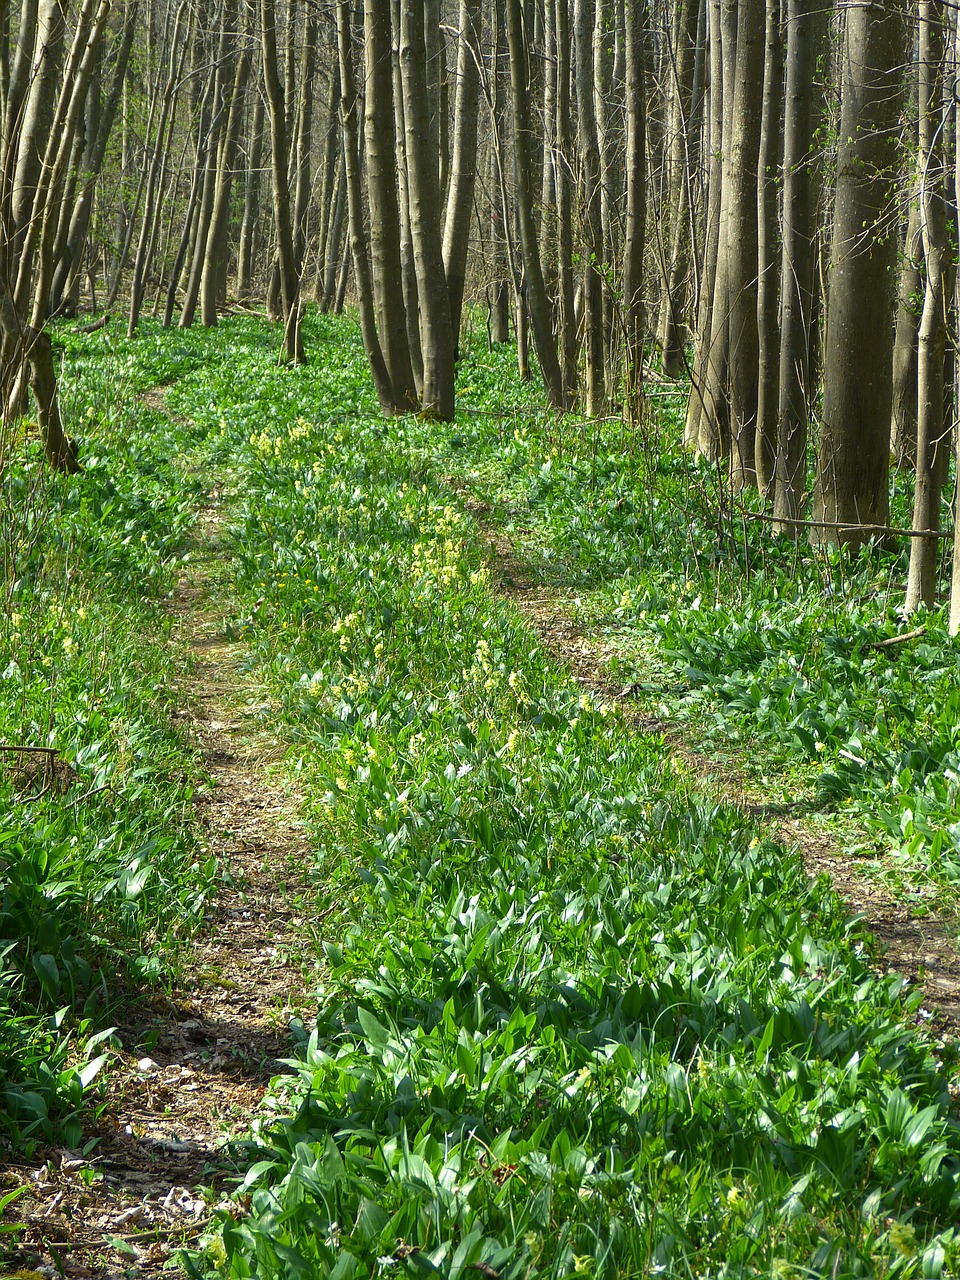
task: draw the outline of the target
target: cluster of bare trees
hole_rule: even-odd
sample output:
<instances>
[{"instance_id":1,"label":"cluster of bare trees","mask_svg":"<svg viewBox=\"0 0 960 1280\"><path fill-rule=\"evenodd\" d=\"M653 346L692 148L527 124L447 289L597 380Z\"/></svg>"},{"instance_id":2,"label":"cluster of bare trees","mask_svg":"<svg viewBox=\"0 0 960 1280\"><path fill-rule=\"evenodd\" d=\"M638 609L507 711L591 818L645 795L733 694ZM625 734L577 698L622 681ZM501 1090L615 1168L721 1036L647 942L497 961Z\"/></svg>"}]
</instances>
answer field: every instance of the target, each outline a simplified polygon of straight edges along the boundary
<instances>
[{"instance_id":1,"label":"cluster of bare trees","mask_svg":"<svg viewBox=\"0 0 960 1280\"><path fill-rule=\"evenodd\" d=\"M224 306L260 301L282 328L285 358L304 359L301 319L306 299L327 310L355 303L382 408L452 418L458 334L465 306L484 306L492 342L514 335L523 372L533 346L550 405L597 415L641 409L644 369L692 379L685 441L721 466L733 490L759 489L780 532L851 542L888 528L891 455L916 475L913 553L908 604L933 600L938 525L956 412L957 10L936 0L867 0L829 6L806 0L209 0L0 0L0 325L4 414L21 413L31 388L51 463L75 467L75 449L60 425L47 325L52 316L123 306L131 334L147 309L170 323L215 325Z\"/></svg>"}]
</instances>

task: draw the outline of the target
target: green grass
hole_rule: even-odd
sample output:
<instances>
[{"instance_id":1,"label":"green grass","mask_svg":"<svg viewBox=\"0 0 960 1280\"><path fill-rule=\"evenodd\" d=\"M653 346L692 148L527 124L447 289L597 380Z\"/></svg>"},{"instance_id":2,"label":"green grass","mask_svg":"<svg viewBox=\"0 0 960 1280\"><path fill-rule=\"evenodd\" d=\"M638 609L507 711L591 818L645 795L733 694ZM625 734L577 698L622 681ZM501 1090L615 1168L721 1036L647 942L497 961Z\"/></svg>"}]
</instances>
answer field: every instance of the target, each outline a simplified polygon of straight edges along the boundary
<instances>
[{"instance_id":1,"label":"green grass","mask_svg":"<svg viewBox=\"0 0 960 1280\"><path fill-rule=\"evenodd\" d=\"M202 852L191 798L203 775L170 719L178 661L164 604L185 554L201 490L173 465L176 442L167 418L135 405L129 379L115 360L89 360L78 350L70 364L65 405L84 434L84 472L72 478L48 476L33 445L9 440L0 488L4 610L0 623L0 742L53 748L67 770L55 786L23 769L28 758L5 753L0 778L0 1090L3 1138L29 1151L40 1142L80 1146L84 1106L97 1104L87 1092L110 1053L104 1035L113 1005L123 991L167 976L178 944L200 921L216 867Z\"/></svg>"},{"instance_id":2,"label":"green grass","mask_svg":"<svg viewBox=\"0 0 960 1280\"><path fill-rule=\"evenodd\" d=\"M197 467L227 468L238 496L230 517L238 612L232 620L280 708L314 837L319 1016L274 1087L246 1148L247 1174L187 1269L205 1277L504 1276L947 1276L959 1269L960 1135L955 1106L956 1053L924 1037L919 995L871 969L872 940L847 918L832 891L737 810L698 799L659 735L634 731L614 708L578 689L515 612L492 592L479 529L447 482L460 476L546 579L580 594L583 614L618 638L622 679L674 686L651 694L742 745L831 804L849 797L864 819L887 771L899 767L905 795L949 776L951 652L934 617L922 645L893 659L866 646L896 626L885 587L902 566L768 546L757 529L717 518L715 477L673 451L670 411L638 431L558 420L537 410L537 388L516 386L508 352L473 351L461 370L461 412L454 427L378 417L355 327L311 316L307 368L277 368L275 331L260 321L229 319L214 335L163 333L149 325L133 344L102 334L70 346L85 379L123 388L99 412L115 415L111 461L76 484L98 496L109 475L122 514L142 495L170 543L158 562L158 592L178 553L174 501L191 510ZM94 518L100 497L74 518L119 609L139 609L131 575L142 554ZM154 437L123 427L133 391L170 380L169 404L185 421L148 418Z\"/></svg>"}]
</instances>

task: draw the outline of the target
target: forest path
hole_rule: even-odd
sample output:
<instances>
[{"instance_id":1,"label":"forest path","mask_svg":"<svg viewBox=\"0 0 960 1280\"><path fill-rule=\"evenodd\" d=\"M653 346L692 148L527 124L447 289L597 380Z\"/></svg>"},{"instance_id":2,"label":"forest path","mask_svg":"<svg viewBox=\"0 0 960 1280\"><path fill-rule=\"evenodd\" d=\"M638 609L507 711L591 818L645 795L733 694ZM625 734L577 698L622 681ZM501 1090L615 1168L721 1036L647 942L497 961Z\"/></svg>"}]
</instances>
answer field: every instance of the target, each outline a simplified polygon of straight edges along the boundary
<instances>
[{"instance_id":1,"label":"forest path","mask_svg":"<svg viewBox=\"0 0 960 1280\"><path fill-rule=\"evenodd\" d=\"M505 536L486 520L487 508L460 494L479 521L485 536L493 582L537 632L547 648L568 665L574 678L583 686L620 705L626 720L647 731L662 733L671 751L691 774L697 789L712 801L736 805L750 817L768 823L772 835L786 846L799 846L809 875L827 874L838 892L879 942L882 954L878 957L880 968L897 972L925 994L918 1021L934 1021L934 1030L953 1037L960 1033L960 955L954 940L957 932L937 916L920 894L898 896L865 871L864 859L846 852L834 836L807 820L790 806L771 804L753 793L745 776L698 751L685 726L644 716L621 684L610 679L608 663L617 648L572 618L572 599L561 591L544 586Z\"/></svg>"},{"instance_id":2,"label":"forest path","mask_svg":"<svg viewBox=\"0 0 960 1280\"><path fill-rule=\"evenodd\" d=\"M225 495L217 490L199 520L193 553L171 603L177 642L191 657L179 685L176 717L200 755L211 783L195 797L204 831L204 854L218 859L220 883L202 934L186 946L178 987L137 1001L121 1013L117 1034L123 1047L109 1074L103 1114L84 1137L99 1139L88 1157L65 1150L23 1176L29 1191L17 1204L27 1234L13 1266L40 1267L40 1275L102 1280L168 1275L172 1253L196 1241L235 1166L224 1144L247 1131L281 1058L291 1055L287 1024L306 999L308 954L298 900L306 890L303 868L310 852L306 832L296 818L298 797L268 775L283 753L270 728L270 707L255 676L244 670L245 644L227 638L223 620L230 611L230 568L222 542Z\"/></svg>"}]
</instances>

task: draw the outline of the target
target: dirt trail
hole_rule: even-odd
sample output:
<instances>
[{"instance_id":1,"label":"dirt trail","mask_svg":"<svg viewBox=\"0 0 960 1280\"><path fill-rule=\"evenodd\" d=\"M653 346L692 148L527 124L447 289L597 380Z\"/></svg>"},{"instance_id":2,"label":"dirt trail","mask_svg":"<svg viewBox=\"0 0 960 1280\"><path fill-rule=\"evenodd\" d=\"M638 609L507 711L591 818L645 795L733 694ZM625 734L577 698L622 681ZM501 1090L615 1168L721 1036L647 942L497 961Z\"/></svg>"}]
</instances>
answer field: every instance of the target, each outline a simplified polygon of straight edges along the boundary
<instances>
[{"instance_id":1,"label":"dirt trail","mask_svg":"<svg viewBox=\"0 0 960 1280\"><path fill-rule=\"evenodd\" d=\"M616 648L577 624L571 616L571 602L563 593L543 587L501 533L488 526L485 531L494 583L537 631L548 649L567 663L576 681L622 706L625 717L644 730L663 733L672 751L695 777L698 789L715 800L737 805L752 817L768 821L775 836L785 844L799 846L810 875L827 874L854 914L860 915L883 949L878 963L924 989L924 1004L917 1021L934 1023L934 1030L955 1038L960 1032L960 956L952 933L917 893L901 899L864 873L863 859L847 854L833 837L789 811L789 807L772 805L752 794L743 777L693 749L682 726L645 718L622 685L613 681L607 671ZM466 503L483 523L488 509L467 499Z\"/></svg>"},{"instance_id":2,"label":"dirt trail","mask_svg":"<svg viewBox=\"0 0 960 1280\"><path fill-rule=\"evenodd\" d=\"M87 1138L100 1138L88 1159L71 1151L50 1152L41 1167L7 1172L0 1191L22 1182L31 1189L17 1203L17 1219L28 1227L22 1245L7 1263L45 1275L101 1279L160 1276L176 1247L195 1241L234 1168L224 1143L245 1131L283 1057L289 1056L288 1019L307 1001L307 957L298 902L309 845L296 816L297 798L268 776L268 767L282 752L263 727L269 709L255 678L240 669L245 647L223 635L224 565L219 551L220 509L216 504L202 514L195 557L173 600L176 629L193 658L178 687L182 705L176 715L201 754L213 784L197 797L208 852L217 857L223 878L203 933L191 946L181 989L137 1002L122 1018L120 1060L111 1073L106 1109Z\"/></svg>"}]
</instances>

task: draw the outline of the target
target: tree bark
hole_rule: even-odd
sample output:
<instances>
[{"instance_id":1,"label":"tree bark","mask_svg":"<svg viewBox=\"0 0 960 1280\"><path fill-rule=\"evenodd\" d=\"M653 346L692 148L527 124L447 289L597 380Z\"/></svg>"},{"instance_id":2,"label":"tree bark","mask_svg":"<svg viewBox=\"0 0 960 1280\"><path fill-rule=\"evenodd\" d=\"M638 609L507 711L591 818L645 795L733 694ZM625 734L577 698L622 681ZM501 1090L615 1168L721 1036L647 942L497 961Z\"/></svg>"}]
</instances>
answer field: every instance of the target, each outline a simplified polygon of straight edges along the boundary
<instances>
[{"instance_id":1,"label":"tree bark","mask_svg":"<svg viewBox=\"0 0 960 1280\"><path fill-rule=\"evenodd\" d=\"M275 224L277 240L284 325L283 357L296 364L304 359L301 332L300 280L294 250L292 215L288 176L289 152L284 86L280 79L277 49L275 0L260 0L261 29L264 75L270 121Z\"/></svg>"},{"instance_id":2,"label":"tree bark","mask_svg":"<svg viewBox=\"0 0 960 1280\"><path fill-rule=\"evenodd\" d=\"M364 100L364 137L369 207L373 289L380 339L398 412L416 409L418 398L411 355L401 253L401 229L398 196L396 120L394 102L391 8L381 0L364 0L365 95Z\"/></svg>"},{"instance_id":3,"label":"tree bark","mask_svg":"<svg viewBox=\"0 0 960 1280\"><path fill-rule=\"evenodd\" d=\"M449 298L450 321L456 343L460 331L477 169L482 7L481 0L459 0L459 42L452 163L443 234L443 260Z\"/></svg>"},{"instance_id":4,"label":"tree bark","mask_svg":"<svg viewBox=\"0 0 960 1280\"><path fill-rule=\"evenodd\" d=\"M942 10L936 0L920 0L918 84L921 231L926 269L926 284L918 347L917 441L913 529L935 531L939 529L944 454L945 402L946 299L951 295L953 266L949 242L944 190L945 170L942 125L942 74L944 43ZM935 599L938 547L932 539L912 539L904 613L909 614L921 606L932 607Z\"/></svg>"},{"instance_id":5,"label":"tree bark","mask_svg":"<svg viewBox=\"0 0 960 1280\"><path fill-rule=\"evenodd\" d=\"M824 363L823 428L814 498L814 520L886 525L888 521L889 429L892 393L892 297L897 238L889 229L898 176L901 76L906 54L901 10L893 3L882 5L872 0L846 8L843 48L840 147L834 202L834 221ZM842 533L825 527L813 533L814 541L862 542L855 530Z\"/></svg>"},{"instance_id":6,"label":"tree bark","mask_svg":"<svg viewBox=\"0 0 960 1280\"><path fill-rule=\"evenodd\" d=\"M440 192L439 155L430 126L424 11L421 0L403 0L401 7L401 39L400 56L406 136L410 214L420 306L420 332L423 369L422 412L450 422L454 416L454 343L444 268L440 220L441 197Z\"/></svg>"},{"instance_id":7,"label":"tree bark","mask_svg":"<svg viewBox=\"0 0 960 1280\"><path fill-rule=\"evenodd\" d=\"M387 414L395 412L395 396L377 332L369 259L365 235L359 153L358 94L353 67L351 16L352 0L338 0L336 14L341 90L341 109L344 168L348 201L350 237L363 342L381 407Z\"/></svg>"},{"instance_id":8,"label":"tree bark","mask_svg":"<svg viewBox=\"0 0 960 1280\"><path fill-rule=\"evenodd\" d=\"M521 0L507 0L506 9L513 109L512 115L516 178L516 206L519 225L525 299L532 323L536 348L548 402L553 408L566 408L563 382L552 325L551 310L543 275L533 207L533 151L534 139L531 116L528 49L525 36Z\"/></svg>"}]
</instances>

